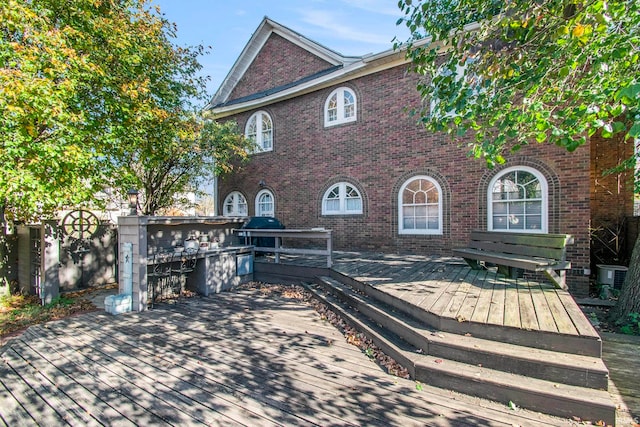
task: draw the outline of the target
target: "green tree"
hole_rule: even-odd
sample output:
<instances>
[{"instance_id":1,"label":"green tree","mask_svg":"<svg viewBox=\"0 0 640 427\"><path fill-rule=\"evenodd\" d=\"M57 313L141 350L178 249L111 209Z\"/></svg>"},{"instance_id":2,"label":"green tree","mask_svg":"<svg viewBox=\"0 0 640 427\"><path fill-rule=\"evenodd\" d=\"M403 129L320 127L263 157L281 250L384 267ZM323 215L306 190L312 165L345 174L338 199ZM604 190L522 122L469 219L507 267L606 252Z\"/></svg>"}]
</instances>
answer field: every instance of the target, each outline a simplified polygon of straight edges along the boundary
<instances>
[{"instance_id":1,"label":"green tree","mask_svg":"<svg viewBox=\"0 0 640 427\"><path fill-rule=\"evenodd\" d=\"M141 143L127 152L129 168L123 168L122 182L141 190L141 207L143 215L152 215L175 206L189 206L192 202L187 197L188 193L202 195L198 189L201 182L215 175L221 176L233 170L235 166L247 159L251 142L239 133L235 122L220 123L210 120L204 120L194 115L190 119L184 118L180 120L181 126L177 127L171 120L167 119L150 129L150 133L141 138Z\"/></svg>"},{"instance_id":2,"label":"green tree","mask_svg":"<svg viewBox=\"0 0 640 427\"><path fill-rule=\"evenodd\" d=\"M397 23L404 22L412 34L405 44L415 72L424 76L417 88L426 103L416 112L429 130L449 132L452 136L473 135L470 150L474 157L485 159L490 167L505 162L504 154L531 143L553 143L572 151L586 142L588 137L598 133L624 143L635 144L640 136L640 5L637 1L565 0L498 2L491 0L399 0L398 5L405 16ZM632 268L627 276L616 310L616 316L624 317L631 312L640 312L640 270ZM635 246L632 262L640 265L640 239ZM623 166L633 167L636 159L631 157Z\"/></svg>"},{"instance_id":3,"label":"green tree","mask_svg":"<svg viewBox=\"0 0 640 427\"><path fill-rule=\"evenodd\" d=\"M178 145L182 154L213 148L207 155L226 161L230 153L242 154L233 144L244 144L244 140L230 135L231 128L217 128L198 118L197 103L206 99L205 88L206 79L198 76L200 65L196 58L204 52L203 47L178 47L173 44L176 28L147 0L0 0L0 173L0 212L2 227L0 246L1 277L6 278L6 225L8 221L40 219L66 207L99 205L98 191L110 186L124 194L131 185L140 183L130 173L133 158L144 168L175 160ZM170 187L177 193L188 190L179 186L193 183L183 179ZM151 161L145 155L158 155Z\"/></svg>"}]
</instances>

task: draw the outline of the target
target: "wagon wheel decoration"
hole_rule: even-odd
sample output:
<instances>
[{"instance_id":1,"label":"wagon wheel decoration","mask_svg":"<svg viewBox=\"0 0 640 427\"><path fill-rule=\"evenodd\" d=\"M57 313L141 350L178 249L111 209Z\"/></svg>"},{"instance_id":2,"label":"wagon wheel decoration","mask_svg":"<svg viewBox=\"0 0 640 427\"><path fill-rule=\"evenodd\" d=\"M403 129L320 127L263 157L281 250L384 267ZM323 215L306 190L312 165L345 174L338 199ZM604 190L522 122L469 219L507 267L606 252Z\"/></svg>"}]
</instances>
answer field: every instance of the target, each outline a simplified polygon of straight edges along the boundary
<instances>
[{"instance_id":1,"label":"wagon wheel decoration","mask_svg":"<svg viewBox=\"0 0 640 427\"><path fill-rule=\"evenodd\" d=\"M62 220L61 224L64 234L74 239L80 239L82 240L90 238L95 234L99 227L100 221L96 215L89 211L83 210L76 210L68 213Z\"/></svg>"}]
</instances>

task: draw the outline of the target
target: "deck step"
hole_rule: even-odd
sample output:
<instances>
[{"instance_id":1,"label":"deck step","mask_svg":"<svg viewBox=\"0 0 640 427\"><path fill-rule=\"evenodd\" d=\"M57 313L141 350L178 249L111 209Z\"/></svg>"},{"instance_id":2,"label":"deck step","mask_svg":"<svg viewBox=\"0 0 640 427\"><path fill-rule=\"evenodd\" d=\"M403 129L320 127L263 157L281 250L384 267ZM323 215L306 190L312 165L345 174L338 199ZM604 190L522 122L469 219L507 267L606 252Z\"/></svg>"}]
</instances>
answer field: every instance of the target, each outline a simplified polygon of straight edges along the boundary
<instances>
[{"instance_id":1,"label":"deck step","mask_svg":"<svg viewBox=\"0 0 640 427\"><path fill-rule=\"evenodd\" d=\"M606 388L607 371L601 359L532 349L472 337L440 332L423 326L408 317L354 291L347 286L329 277L317 277L317 285L309 287L312 292L357 329L369 336L385 353L407 368L414 379L428 384L506 403L511 402L518 406L562 417L579 417L584 420L603 421L613 424L615 417L615 407L608 392L599 388Z\"/></svg>"},{"instance_id":2,"label":"deck step","mask_svg":"<svg viewBox=\"0 0 640 427\"><path fill-rule=\"evenodd\" d=\"M549 351L479 338L468 335L460 335L435 330L379 302L355 292L348 286L332 278L324 276L319 278L321 285L328 286L333 291L339 293L339 297L374 321L381 324L424 353L474 365L571 385L606 390L608 386L608 370L600 358Z\"/></svg>"},{"instance_id":3,"label":"deck step","mask_svg":"<svg viewBox=\"0 0 640 427\"><path fill-rule=\"evenodd\" d=\"M482 323L461 319L442 317L414 305L404 300L348 276L332 271L330 276L335 280L345 284L361 293L366 295L416 319L423 325L427 325L439 331L471 336L484 339L544 350L601 358L602 350L602 341L596 332L592 335L574 335L536 330L529 330L501 325Z\"/></svg>"}]
</instances>

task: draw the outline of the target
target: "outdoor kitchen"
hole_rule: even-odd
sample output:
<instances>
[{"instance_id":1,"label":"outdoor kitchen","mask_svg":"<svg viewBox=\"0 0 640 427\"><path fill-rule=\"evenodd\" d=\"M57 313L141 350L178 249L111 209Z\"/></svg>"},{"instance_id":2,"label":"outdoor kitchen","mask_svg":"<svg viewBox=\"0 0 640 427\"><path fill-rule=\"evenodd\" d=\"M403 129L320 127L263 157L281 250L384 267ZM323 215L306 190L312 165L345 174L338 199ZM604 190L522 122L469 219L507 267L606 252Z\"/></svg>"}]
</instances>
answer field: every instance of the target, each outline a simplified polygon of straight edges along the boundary
<instances>
[{"instance_id":1,"label":"outdoor kitchen","mask_svg":"<svg viewBox=\"0 0 640 427\"><path fill-rule=\"evenodd\" d=\"M210 217L164 217L131 215L120 217L118 221L119 263L119 294L107 297L104 308L113 314L129 311L144 311L171 286L171 290L179 294L188 291L207 296L227 290L236 285L253 279L253 248L232 232L244 224L246 218Z\"/></svg>"}]
</instances>

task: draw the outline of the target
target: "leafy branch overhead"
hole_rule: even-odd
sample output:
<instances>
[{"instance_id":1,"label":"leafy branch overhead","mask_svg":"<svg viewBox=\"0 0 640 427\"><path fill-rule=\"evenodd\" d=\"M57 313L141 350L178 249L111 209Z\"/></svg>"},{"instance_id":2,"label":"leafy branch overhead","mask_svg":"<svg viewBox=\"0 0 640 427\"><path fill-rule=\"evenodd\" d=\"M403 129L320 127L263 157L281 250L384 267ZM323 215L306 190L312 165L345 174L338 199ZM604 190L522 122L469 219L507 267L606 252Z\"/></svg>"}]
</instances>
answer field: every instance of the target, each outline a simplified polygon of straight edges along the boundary
<instances>
[{"instance_id":1,"label":"leafy branch overhead","mask_svg":"<svg viewBox=\"0 0 640 427\"><path fill-rule=\"evenodd\" d=\"M415 71L424 76L417 88L425 101L418 113L428 128L435 131L446 131L454 135L473 134L472 152L475 157L484 157L490 165L504 162L504 153L535 141L539 143L553 143L572 151L585 144L587 137L599 133L605 137L618 136L627 140L640 137L640 4L636 1L545 1L499 2L491 0L402 0L397 3L405 16L398 23L405 23L412 33L406 44Z\"/></svg>"},{"instance_id":2,"label":"leafy branch overhead","mask_svg":"<svg viewBox=\"0 0 640 427\"><path fill-rule=\"evenodd\" d=\"M161 185L163 189L177 194L191 189L199 177L205 174L205 163L188 161L203 153L218 162L215 167L222 171L231 151L242 157L245 143L241 138L228 134L235 129L207 124L198 114L198 105L207 102L206 79L198 74L201 68L197 58L207 52L203 46L179 47L174 44L176 29L149 0L3 0L0 4L0 132L3 143L0 149L0 206L8 219L31 220L50 214L61 208L100 203L95 196L108 186L124 194L132 186L143 190ZM182 166L168 175L163 167L174 162ZM140 173L131 175L132 166L137 166ZM159 176L166 176L165 182L157 182ZM152 199L155 194L143 194Z\"/></svg>"}]
</instances>

